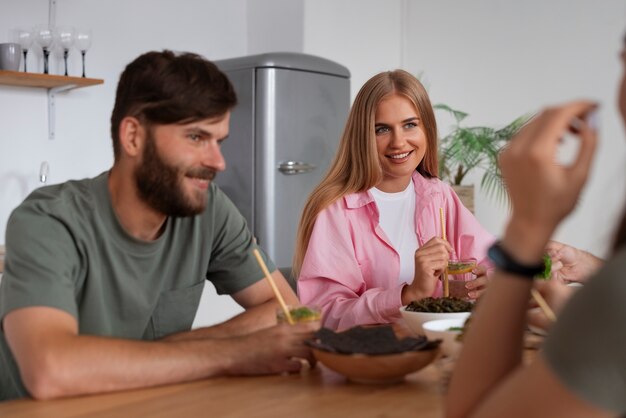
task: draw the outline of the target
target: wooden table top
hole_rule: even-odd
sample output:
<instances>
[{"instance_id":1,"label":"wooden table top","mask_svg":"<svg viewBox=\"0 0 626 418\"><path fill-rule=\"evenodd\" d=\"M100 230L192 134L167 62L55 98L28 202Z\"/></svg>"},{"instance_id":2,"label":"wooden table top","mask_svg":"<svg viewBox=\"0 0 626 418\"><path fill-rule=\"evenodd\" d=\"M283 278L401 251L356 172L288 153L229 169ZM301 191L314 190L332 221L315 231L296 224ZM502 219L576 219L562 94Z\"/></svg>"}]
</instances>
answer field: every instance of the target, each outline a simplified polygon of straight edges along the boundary
<instances>
[{"instance_id":1,"label":"wooden table top","mask_svg":"<svg viewBox=\"0 0 626 418\"><path fill-rule=\"evenodd\" d=\"M439 370L434 363L421 370L408 375L402 383L392 384L362 384L349 382L342 376L318 364L316 368L304 371L299 374L252 377L228 377L208 379L195 382L99 395L44 401L24 399L0 403L0 418L73 417L177 417L181 418L207 416L216 417L380 417L397 417L418 416L422 418L443 417L442 396L439 383Z\"/></svg>"}]
</instances>

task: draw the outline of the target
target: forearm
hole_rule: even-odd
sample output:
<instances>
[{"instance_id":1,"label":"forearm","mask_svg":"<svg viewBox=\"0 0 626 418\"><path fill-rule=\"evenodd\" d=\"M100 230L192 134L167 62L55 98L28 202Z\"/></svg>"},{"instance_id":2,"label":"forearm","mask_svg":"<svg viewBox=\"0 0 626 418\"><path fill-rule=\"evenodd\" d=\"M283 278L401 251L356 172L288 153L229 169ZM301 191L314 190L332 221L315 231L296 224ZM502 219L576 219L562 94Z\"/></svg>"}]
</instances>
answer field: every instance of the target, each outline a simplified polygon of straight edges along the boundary
<instances>
[{"instance_id":1,"label":"forearm","mask_svg":"<svg viewBox=\"0 0 626 418\"><path fill-rule=\"evenodd\" d=\"M221 338L244 335L276 324L276 313L281 307L272 290L265 280L261 280L232 295L233 299L247 310L225 322L214 326L201 328L187 332L179 333L168 336L164 340L173 341L214 338ZM285 303L292 306L300 303L295 293L280 272L276 270L272 274L273 279Z\"/></svg>"},{"instance_id":2,"label":"forearm","mask_svg":"<svg viewBox=\"0 0 626 418\"><path fill-rule=\"evenodd\" d=\"M339 295L337 292L328 292L332 295L332 300L325 299L323 302L321 299L311 302L324 308L324 325L334 329L343 330L359 325L366 325L388 323L392 322L400 318L399 308L402 306L400 297L401 291L400 286L396 285L395 287L388 289L377 288L373 289L369 289L360 295L350 294Z\"/></svg>"},{"instance_id":3,"label":"forearm","mask_svg":"<svg viewBox=\"0 0 626 418\"><path fill-rule=\"evenodd\" d=\"M249 308L245 311L222 323L207 327L198 328L190 331L173 334L164 338L164 341L180 341L213 338L226 338L236 336L244 335L276 324L276 311L281 308L276 299L272 299L262 304ZM298 304L297 298L286 297L286 303L291 305Z\"/></svg>"},{"instance_id":4,"label":"forearm","mask_svg":"<svg viewBox=\"0 0 626 418\"><path fill-rule=\"evenodd\" d=\"M516 368L521 364L523 345L523 333L525 328L528 303L532 281L496 270L492 281L485 294L481 299L474 314L467 334L464 338L462 353L456 365L446 402L448 417L460 417L471 416L472 411ZM510 225L503 240L503 246L520 262L529 264L541 260L542 252L549 231L527 233L528 227L522 228L518 225Z\"/></svg>"},{"instance_id":5,"label":"forearm","mask_svg":"<svg viewBox=\"0 0 626 418\"><path fill-rule=\"evenodd\" d=\"M236 353L242 351L238 347L242 342L237 339L170 342L157 342L135 341L81 335L68 337L57 341L47 341L45 353L31 364L28 372L22 371L24 382L33 397L45 399L122 390L195 380L211 376L226 374L233 365Z\"/></svg>"}]
</instances>

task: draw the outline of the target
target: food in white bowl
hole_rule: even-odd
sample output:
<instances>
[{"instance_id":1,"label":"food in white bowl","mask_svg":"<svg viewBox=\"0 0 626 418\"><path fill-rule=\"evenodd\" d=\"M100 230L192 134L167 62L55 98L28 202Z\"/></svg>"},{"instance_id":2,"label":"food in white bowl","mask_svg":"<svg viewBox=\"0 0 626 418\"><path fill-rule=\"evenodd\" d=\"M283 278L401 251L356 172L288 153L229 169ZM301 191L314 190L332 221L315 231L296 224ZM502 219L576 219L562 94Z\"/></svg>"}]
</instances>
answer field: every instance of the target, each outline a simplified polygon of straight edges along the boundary
<instances>
[{"instance_id":1,"label":"food in white bowl","mask_svg":"<svg viewBox=\"0 0 626 418\"><path fill-rule=\"evenodd\" d=\"M442 353L447 356L456 357L461 350L462 344L458 337L462 334L466 319L454 318L456 319L443 319L428 321L422 324L423 329L425 334L429 340L434 340L438 339L442 340L441 346Z\"/></svg>"},{"instance_id":2,"label":"food in white bowl","mask_svg":"<svg viewBox=\"0 0 626 418\"><path fill-rule=\"evenodd\" d=\"M400 312L406 325L414 332L418 334L424 334L422 324L428 321L443 319L454 319L465 320L470 314L473 304L470 302L454 298L427 298L414 302L400 308Z\"/></svg>"}]
</instances>

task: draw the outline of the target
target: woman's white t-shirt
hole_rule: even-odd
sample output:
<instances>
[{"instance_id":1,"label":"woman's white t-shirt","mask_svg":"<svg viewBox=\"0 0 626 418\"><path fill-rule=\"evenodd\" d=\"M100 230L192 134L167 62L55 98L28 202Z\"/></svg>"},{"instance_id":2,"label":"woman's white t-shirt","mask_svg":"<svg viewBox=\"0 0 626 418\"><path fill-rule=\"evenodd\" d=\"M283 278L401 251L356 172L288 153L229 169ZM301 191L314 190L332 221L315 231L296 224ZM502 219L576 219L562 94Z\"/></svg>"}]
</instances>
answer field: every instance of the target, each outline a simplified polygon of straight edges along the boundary
<instances>
[{"instance_id":1,"label":"woman's white t-shirt","mask_svg":"<svg viewBox=\"0 0 626 418\"><path fill-rule=\"evenodd\" d=\"M379 214L379 224L387 236L400 258L400 266L399 283L411 283L414 277L415 267L414 255L419 246L415 230L415 203L416 195L412 178L405 191L394 193L387 193L374 188L370 189L378 208Z\"/></svg>"}]
</instances>

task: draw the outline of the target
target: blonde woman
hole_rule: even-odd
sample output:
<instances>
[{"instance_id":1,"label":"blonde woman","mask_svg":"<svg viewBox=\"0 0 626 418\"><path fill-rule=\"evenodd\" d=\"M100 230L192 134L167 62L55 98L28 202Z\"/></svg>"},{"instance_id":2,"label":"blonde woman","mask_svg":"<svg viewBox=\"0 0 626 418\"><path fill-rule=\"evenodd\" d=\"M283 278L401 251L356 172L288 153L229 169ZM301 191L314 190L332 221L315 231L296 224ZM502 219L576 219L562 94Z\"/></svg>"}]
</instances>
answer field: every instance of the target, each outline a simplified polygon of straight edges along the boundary
<instances>
[{"instance_id":1,"label":"blonde woman","mask_svg":"<svg viewBox=\"0 0 626 418\"><path fill-rule=\"evenodd\" d=\"M478 278L466 284L471 296L476 298L486 283L486 250L494 239L462 204L452 189L438 179L437 140L436 122L428 95L419 81L406 71L396 70L378 74L366 82L355 99L335 158L326 176L309 197L304 209L298 233L294 265L298 280L299 297L303 303L319 305L323 309L325 326L340 330L362 324L390 323L399 318L399 308L413 300L442 294L439 278L451 257L476 259L479 265L474 271ZM444 209L447 241L441 239L440 207Z\"/></svg>"}]
</instances>

